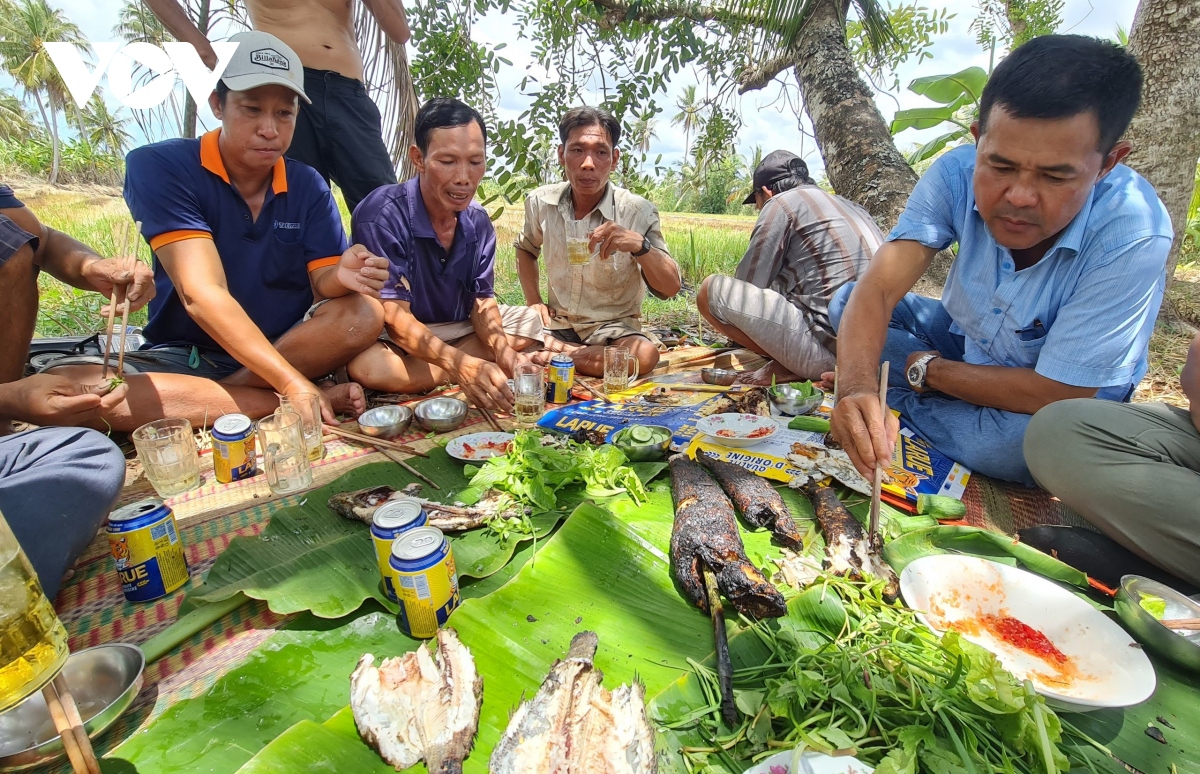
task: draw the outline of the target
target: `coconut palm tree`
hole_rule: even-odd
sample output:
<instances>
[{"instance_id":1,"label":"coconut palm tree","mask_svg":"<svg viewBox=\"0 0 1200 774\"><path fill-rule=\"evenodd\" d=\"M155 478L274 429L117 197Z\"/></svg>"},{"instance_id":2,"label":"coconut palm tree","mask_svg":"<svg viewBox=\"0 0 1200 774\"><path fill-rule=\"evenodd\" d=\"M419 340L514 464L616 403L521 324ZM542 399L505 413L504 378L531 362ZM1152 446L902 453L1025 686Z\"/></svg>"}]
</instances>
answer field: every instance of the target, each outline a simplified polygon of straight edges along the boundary
<instances>
[{"instance_id":1,"label":"coconut palm tree","mask_svg":"<svg viewBox=\"0 0 1200 774\"><path fill-rule=\"evenodd\" d=\"M61 10L50 7L45 0L20 0L0 5L0 56L4 68L28 96L33 97L52 143L51 184L56 184L61 160L58 115L68 105L68 91L42 42L49 41L71 43L82 51L86 51L86 43L79 27L67 19Z\"/></svg>"},{"instance_id":2,"label":"coconut palm tree","mask_svg":"<svg viewBox=\"0 0 1200 774\"><path fill-rule=\"evenodd\" d=\"M0 139L7 140L25 140L31 136L33 128L32 121L21 99L6 89L0 89Z\"/></svg>"},{"instance_id":3,"label":"coconut palm tree","mask_svg":"<svg viewBox=\"0 0 1200 774\"><path fill-rule=\"evenodd\" d=\"M102 147L110 154L120 157L124 156L125 149L133 138L124 128L129 120L120 118L112 113L100 95L96 94L91 99L83 111L84 135L93 147Z\"/></svg>"},{"instance_id":4,"label":"coconut palm tree","mask_svg":"<svg viewBox=\"0 0 1200 774\"><path fill-rule=\"evenodd\" d=\"M175 40L151 10L140 0L126 0L119 11L118 22L113 29L113 34L128 43L145 42L160 47L166 42L171 42ZM155 135L156 121L161 131L167 131L168 124L174 124L168 131L194 137L195 115L195 106L188 94L182 117L179 109L177 93L173 90L168 101L153 109L135 111L132 116L143 134L150 137ZM187 130L189 114L191 118L191 134ZM144 73L142 77L148 79L153 73Z\"/></svg>"},{"instance_id":5,"label":"coconut palm tree","mask_svg":"<svg viewBox=\"0 0 1200 774\"><path fill-rule=\"evenodd\" d=\"M655 120L648 116L641 116L633 124L631 130L631 136L632 146L642 153L648 153L652 139L657 136L654 130Z\"/></svg>"},{"instance_id":6,"label":"coconut palm tree","mask_svg":"<svg viewBox=\"0 0 1200 774\"><path fill-rule=\"evenodd\" d=\"M692 133L699 130L704 120L704 105L697 97L697 85L686 85L682 95L676 100L676 106L680 111L673 117L671 122L673 126L681 126L685 134L685 157L689 156L691 151L690 140Z\"/></svg>"}]
</instances>

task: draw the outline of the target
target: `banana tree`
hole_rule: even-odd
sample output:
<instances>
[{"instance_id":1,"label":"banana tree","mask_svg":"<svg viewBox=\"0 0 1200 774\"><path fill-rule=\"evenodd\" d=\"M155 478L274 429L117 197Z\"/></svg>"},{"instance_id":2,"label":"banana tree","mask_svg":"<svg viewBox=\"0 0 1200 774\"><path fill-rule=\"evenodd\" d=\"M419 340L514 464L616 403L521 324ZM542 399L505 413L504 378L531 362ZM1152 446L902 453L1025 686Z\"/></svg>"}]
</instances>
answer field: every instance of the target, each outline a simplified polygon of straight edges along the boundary
<instances>
[{"instance_id":1,"label":"banana tree","mask_svg":"<svg viewBox=\"0 0 1200 774\"><path fill-rule=\"evenodd\" d=\"M969 137L971 124L977 117L979 100L988 78L987 74L981 67L970 67L953 74L927 76L913 80L908 86L909 90L939 104L933 107L921 107L897 111L890 128L893 136L907 129L923 130L950 123L953 129L927 142L908 156L908 163L915 165L936 155L948 145L961 141Z\"/></svg>"}]
</instances>

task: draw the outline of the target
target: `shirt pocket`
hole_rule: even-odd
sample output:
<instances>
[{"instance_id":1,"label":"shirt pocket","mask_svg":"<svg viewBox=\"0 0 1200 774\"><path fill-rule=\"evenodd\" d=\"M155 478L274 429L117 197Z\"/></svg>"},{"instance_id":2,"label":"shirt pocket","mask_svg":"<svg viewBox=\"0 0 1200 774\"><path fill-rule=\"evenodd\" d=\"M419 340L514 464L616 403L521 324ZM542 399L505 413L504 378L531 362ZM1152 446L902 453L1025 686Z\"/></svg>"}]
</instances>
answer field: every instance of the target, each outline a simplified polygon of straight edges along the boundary
<instances>
[{"instance_id":1,"label":"shirt pocket","mask_svg":"<svg viewBox=\"0 0 1200 774\"><path fill-rule=\"evenodd\" d=\"M283 229L275 228L270 237L269 256L264 269L264 282L268 287L292 290L308 289L310 284L304 252L304 246L300 229Z\"/></svg>"},{"instance_id":2,"label":"shirt pocket","mask_svg":"<svg viewBox=\"0 0 1200 774\"><path fill-rule=\"evenodd\" d=\"M610 255L609 259L603 259L597 255L586 265L584 276L586 285L595 290L602 293L609 293L623 289L631 280L632 273L637 271L634 260L629 253L619 252ZM613 300L600 298L594 301Z\"/></svg>"}]
</instances>

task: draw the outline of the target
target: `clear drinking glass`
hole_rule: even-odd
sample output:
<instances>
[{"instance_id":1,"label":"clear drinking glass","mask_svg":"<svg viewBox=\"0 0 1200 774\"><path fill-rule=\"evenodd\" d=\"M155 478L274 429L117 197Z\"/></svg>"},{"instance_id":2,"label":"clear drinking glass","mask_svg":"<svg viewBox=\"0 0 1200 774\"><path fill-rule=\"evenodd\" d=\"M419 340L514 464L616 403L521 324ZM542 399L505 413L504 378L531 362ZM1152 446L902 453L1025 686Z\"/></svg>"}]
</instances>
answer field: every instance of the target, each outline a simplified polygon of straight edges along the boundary
<instances>
[{"instance_id":1,"label":"clear drinking glass","mask_svg":"<svg viewBox=\"0 0 1200 774\"><path fill-rule=\"evenodd\" d=\"M48 599L43 592L33 569L4 518L0 515L0 713L8 709L44 686L61 670L68 657L67 634Z\"/></svg>"},{"instance_id":2,"label":"clear drinking glass","mask_svg":"<svg viewBox=\"0 0 1200 774\"><path fill-rule=\"evenodd\" d=\"M607 346L603 350L604 358L604 391L609 395L628 389L631 382L636 380L640 375L638 362L627 347ZM630 364L632 364L632 375L630 371Z\"/></svg>"},{"instance_id":3,"label":"clear drinking glass","mask_svg":"<svg viewBox=\"0 0 1200 774\"><path fill-rule=\"evenodd\" d=\"M589 235L592 230L587 220L567 220L566 225L566 235L568 263L575 265L585 265L589 263L593 254L589 247Z\"/></svg>"},{"instance_id":4,"label":"clear drinking glass","mask_svg":"<svg viewBox=\"0 0 1200 774\"><path fill-rule=\"evenodd\" d=\"M303 425L302 429L309 461L314 462L321 460L324 456L323 429L319 397L312 394L302 394L293 397L281 396L280 401L280 409L284 412L291 412L297 414L301 417Z\"/></svg>"},{"instance_id":5,"label":"clear drinking glass","mask_svg":"<svg viewBox=\"0 0 1200 774\"><path fill-rule=\"evenodd\" d=\"M302 428L302 420L299 414L281 411L259 420L257 424L258 441L262 452L269 487L274 494L285 494L302 490L312 485L313 478Z\"/></svg>"},{"instance_id":6,"label":"clear drinking glass","mask_svg":"<svg viewBox=\"0 0 1200 774\"><path fill-rule=\"evenodd\" d=\"M514 404L514 415L517 425L523 427L534 427L543 414L545 403L544 380L544 367L533 364L523 364L516 367L513 380Z\"/></svg>"},{"instance_id":7,"label":"clear drinking glass","mask_svg":"<svg viewBox=\"0 0 1200 774\"><path fill-rule=\"evenodd\" d=\"M132 439L147 477L160 497L165 499L198 487L200 482L198 454L190 421L183 419L163 419L147 423L133 432Z\"/></svg>"}]
</instances>

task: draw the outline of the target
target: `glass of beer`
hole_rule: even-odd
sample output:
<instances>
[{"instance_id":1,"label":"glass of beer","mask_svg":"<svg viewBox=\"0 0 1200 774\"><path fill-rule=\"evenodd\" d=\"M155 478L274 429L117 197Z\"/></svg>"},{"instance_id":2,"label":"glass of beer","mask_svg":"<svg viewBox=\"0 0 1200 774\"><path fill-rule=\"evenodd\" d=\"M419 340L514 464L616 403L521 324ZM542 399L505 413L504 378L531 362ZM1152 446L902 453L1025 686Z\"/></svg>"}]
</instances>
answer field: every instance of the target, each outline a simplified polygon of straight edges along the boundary
<instances>
[{"instance_id":1,"label":"glass of beer","mask_svg":"<svg viewBox=\"0 0 1200 774\"><path fill-rule=\"evenodd\" d=\"M611 395L628 389L630 383L639 377L639 363L627 347L607 346L603 349L604 363L604 390L606 394ZM632 374L629 372L632 364Z\"/></svg>"},{"instance_id":2,"label":"glass of beer","mask_svg":"<svg viewBox=\"0 0 1200 774\"><path fill-rule=\"evenodd\" d=\"M49 601L43 592L33 569L4 518L0 515L0 712L7 710L38 690L55 677L65 664L68 656L67 633Z\"/></svg>"},{"instance_id":3,"label":"glass of beer","mask_svg":"<svg viewBox=\"0 0 1200 774\"><path fill-rule=\"evenodd\" d=\"M533 364L523 364L516 367L513 380L514 402L514 417L518 426L527 428L535 426L543 414L545 402L544 379L544 367Z\"/></svg>"},{"instance_id":4,"label":"glass of beer","mask_svg":"<svg viewBox=\"0 0 1200 774\"><path fill-rule=\"evenodd\" d=\"M131 436L146 476L160 497L165 499L198 487L200 482L198 453L191 424L187 419L161 419L142 425Z\"/></svg>"},{"instance_id":5,"label":"glass of beer","mask_svg":"<svg viewBox=\"0 0 1200 774\"><path fill-rule=\"evenodd\" d=\"M319 397L312 394L303 394L292 397L280 396L280 411L295 413L301 417L303 434L308 455L309 461L314 462L321 460L324 455L322 418Z\"/></svg>"},{"instance_id":6,"label":"glass of beer","mask_svg":"<svg viewBox=\"0 0 1200 774\"><path fill-rule=\"evenodd\" d=\"M259 444L262 451L267 480L272 493L289 494L312 486L313 479L300 414L280 411L257 421L257 432Z\"/></svg>"},{"instance_id":7,"label":"glass of beer","mask_svg":"<svg viewBox=\"0 0 1200 774\"><path fill-rule=\"evenodd\" d=\"M566 222L566 235L568 263L574 265L585 265L589 263L592 257L592 252L589 246L589 236L592 229L586 220L571 220Z\"/></svg>"}]
</instances>

